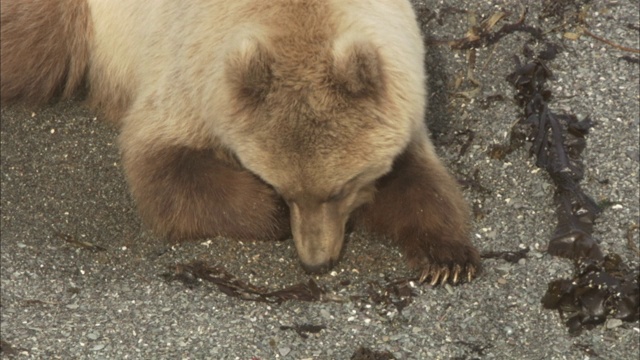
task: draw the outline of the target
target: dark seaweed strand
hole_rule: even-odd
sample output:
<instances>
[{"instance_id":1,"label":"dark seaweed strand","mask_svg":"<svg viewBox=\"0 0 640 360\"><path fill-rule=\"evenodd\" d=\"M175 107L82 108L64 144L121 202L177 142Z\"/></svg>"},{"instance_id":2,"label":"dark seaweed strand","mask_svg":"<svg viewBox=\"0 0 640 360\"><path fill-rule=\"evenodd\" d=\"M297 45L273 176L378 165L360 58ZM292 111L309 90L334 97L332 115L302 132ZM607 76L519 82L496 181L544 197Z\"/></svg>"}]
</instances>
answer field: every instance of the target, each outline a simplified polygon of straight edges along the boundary
<instances>
[{"instance_id":1,"label":"dark seaweed strand","mask_svg":"<svg viewBox=\"0 0 640 360\"><path fill-rule=\"evenodd\" d=\"M546 82L554 77L552 73L543 61L553 60L558 48L552 44L547 44L547 48L543 51L545 60L541 60L540 56L531 58L529 62L523 65L518 59L516 63L516 70L506 78L517 88L516 98L525 111L522 122L531 127L529 138L534 142L530 153L535 156L537 166L547 171L557 188L555 195L558 223L548 249L550 254L573 259L589 258L602 261L603 256L597 243L592 236L594 222L600 212L598 206L581 188L579 184L583 176L583 165L580 156L586 144L585 136L592 124L588 118L580 122L574 115L557 115L550 108L551 93L546 86ZM525 53L532 54L530 50L526 49Z\"/></svg>"},{"instance_id":2,"label":"dark seaweed strand","mask_svg":"<svg viewBox=\"0 0 640 360\"><path fill-rule=\"evenodd\" d=\"M558 222L548 248L550 254L575 260L574 278L553 280L541 301L544 307L559 310L571 334L577 335L584 329L589 329L609 318L615 318L626 321L636 321L640 316L638 310L640 303L640 271L629 269L617 254L604 255L592 235L595 221L602 209L578 186L584 175L584 166L580 156L586 145L585 136L593 124L588 117L580 121L573 115L558 115L550 109L551 92L545 86L547 81L553 79L553 74L543 62L554 59L557 49L555 45L547 43L547 48L536 57L532 56L533 52L525 46L525 55L530 61L523 65L516 56L516 70L506 78L517 89L516 100L524 109L524 115L520 123L530 128L528 139L532 141L531 154L535 156L537 166L546 170L556 186L554 197Z\"/></svg>"}]
</instances>

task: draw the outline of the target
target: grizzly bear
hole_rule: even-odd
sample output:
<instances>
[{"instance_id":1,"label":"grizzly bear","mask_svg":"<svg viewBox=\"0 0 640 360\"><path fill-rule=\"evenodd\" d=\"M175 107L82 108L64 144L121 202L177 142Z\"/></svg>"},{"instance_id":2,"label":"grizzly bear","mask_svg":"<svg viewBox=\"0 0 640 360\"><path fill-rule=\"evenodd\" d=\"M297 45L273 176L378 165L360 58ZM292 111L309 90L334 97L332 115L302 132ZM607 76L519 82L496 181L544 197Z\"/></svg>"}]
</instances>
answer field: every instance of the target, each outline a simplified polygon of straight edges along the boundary
<instances>
[{"instance_id":1,"label":"grizzly bear","mask_svg":"<svg viewBox=\"0 0 640 360\"><path fill-rule=\"evenodd\" d=\"M436 156L425 123L426 94L423 41L411 4L406 0L198 0L184 1L12 0L1 4L1 103L19 100L36 103L72 96L80 88L87 90L88 104L120 127L119 144L127 180L143 221L159 236L175 240L222 236L251 239L276 239L292 237L303 268L310 272L324 272L339 260L346 228L361 229L382 235L397 243L422 281L429 279L433 284L473 279L479 268L479 254L470 241L468 210L456 182Z\"/></svg>"}]
</instances>

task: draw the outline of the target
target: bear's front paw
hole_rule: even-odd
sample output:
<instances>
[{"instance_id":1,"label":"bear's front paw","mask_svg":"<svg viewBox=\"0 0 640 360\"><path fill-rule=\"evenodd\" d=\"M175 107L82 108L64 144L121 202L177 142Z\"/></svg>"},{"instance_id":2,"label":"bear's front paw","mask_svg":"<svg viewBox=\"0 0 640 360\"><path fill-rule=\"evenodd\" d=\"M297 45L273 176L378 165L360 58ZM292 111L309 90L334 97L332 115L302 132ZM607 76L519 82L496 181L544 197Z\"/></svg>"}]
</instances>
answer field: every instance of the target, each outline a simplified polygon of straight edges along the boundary
<instances>
[{"instance_id":1,"label":"bear's front paw","mask_svg":"<svg viewBox=\"0 0 640 360\"><path fill-rule=\"evenodd\" d=\"M478 251L470 244L448 241L437 244L430 243L428 246L417 251L408 252L407 255L410 266L418 271L420 275L419 280L420 284L428 280L431 285L450 283L454 285L463 282L470 282L480 271L480 257Z\"/></svg>"}]
</instances>

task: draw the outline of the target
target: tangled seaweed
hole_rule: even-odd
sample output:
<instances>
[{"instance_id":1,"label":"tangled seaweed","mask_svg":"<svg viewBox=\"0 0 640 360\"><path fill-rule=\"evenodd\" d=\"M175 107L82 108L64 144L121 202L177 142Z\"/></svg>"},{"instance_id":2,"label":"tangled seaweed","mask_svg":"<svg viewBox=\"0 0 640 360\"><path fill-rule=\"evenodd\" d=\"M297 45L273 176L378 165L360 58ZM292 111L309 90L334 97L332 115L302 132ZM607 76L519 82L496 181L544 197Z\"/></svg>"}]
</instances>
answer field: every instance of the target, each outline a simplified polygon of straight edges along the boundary
<instances>
[{"instance_id":1,"label":"tangled seaweed","mask_svg":"<svg viewBox=\"0 0 640 360\"><path fill-rule=\"evenodd\" d=\"M386 279L386 284L382 285L376 281L369 282L366 290L366 294L362 296L352 296L350 300L363 300L372 304L381 305L386 309L392 307L399 313L413 301L413 297L416 295L412 289L412 282L418 282L417 278L410 279L408 278L402 278L400 279L392 280Z\"/></svg>"},{"instance_id":2,"label":"tangled seaweed","mask_svg":"<svg viewBox=\"0 0 640 360\"><path fill-rule=\"evenodd\" d=\"M307 283L299 283L279 290L271 291L265 288L246 283L238 279L221 266L215 265L209 265L200 261L184 264L177 264L172 272L167 272L160 275L167 281L179 281L191 288L199 286L202 280L215 284L221 292L229 296L244 300L271 303L280 303L288 300L309 301L316 301L321 300L322 295L326 293L311 277Z\"/></svg>"},{"instance_id":3,"label":"tangled seaweed","mask_svg":"<svg viewBox=\"0 0 640 360\"><path fill-rule=\"evenodd\" d=\"M625 321L634 321L638 319L638 310L640 289L639 288L640 275L629 270L617 254L607 255L601 260L588 259L580 261L576 267L576 272L572 279L562 279L551 282L545 295L542 300L543 305L550 309L557 309L565 320L571 334L579 334L583 328L590 329L596 325L602 323L608 318L613 318Z\"/></svg>"},{"instance_id":4,"label":"tangled seaweed","mask_svg":"<svg viewBox=\"0 0 640 360\"><path fill-rule=\"evenodd\" d=\"M592 235L595 221L602 209L578 186L584 175L584 166L580 156L586 145L585 137L593 124L589 117L579 121L574 115L555 114L548 106L553 94L546 88L546 82L554 77L545 62L555 59L558 49L555 45L547 43L545 49L535 56L532 50L525 46L524 55L530 61L524 64L515 56L516 70L506 78L517 90L516 100L524 109L524 115L512 134L511 139L520 139L524 126L527 140L532 142L530 153L535 156L537 166L546 170L557 187L554 197L557 207L556 212L558 223L548 246L550 254L575 260L574 278L551 281L542 301L544 307L558 310L562 315L567 313L570 317L566 322L571 334L579 334L583 328L590 328L605 321L609 316L625 321L634 321L639 318L640 292L638 285L640 279L639 270L632 271L623 264L619 256L615 254L604 256L597 242ZM512 146L502 153L513 151Z\"/></svg>"},{"instance_id":5,"label":"tangled seaweed","mask_svg":"<svg viewBox=\"0 0 640 360\"><path fill-rule=\"evenodd\" d=\"M524 109L524 115L521 123L530 128L527 138L533 142L530 152L536 159L536 166L546 170L557 187L555 198L557 206L558 225L550 242L548 250L550 254L574 259L587 257L601 261L603 255L592 235L594 222L600 211L596 203L580 188L579 183L584 175L584 167L580 156L586 145L585 137L593 124L589 117L580 121L573 115L557 114L550 110L548 103L551 99L551 93L546 87L546 81L554 76L544 62L554 59L559 49L555 45L547 43L546 48L534 57L532 50L525 46L525 56L532 60L526 64L521 64L519 58L515 56L516 70L506 78L517 89L516 100Z\"/></svg>"},{"instance_id":6,"label":"tangled seaweed","mask_svg":"<svg viewBox=\"0 0 640 360\"><path fill-rule=\"evenodd\" d=\"M210 265L201 261L177 264L171 267L170 271L160 274L168 282L178 281L190 288L198 287L204 282L212 283L224 294L241 300L272 303L280 303L290 300L294 300L311 302L315 301L336 302L357 301L368 304L381 305L384 309L392 308L400 313L405 307L411 303L415 294L412 289L412 284L418 281L417 277L412 278L386 279L386 283L382 284L376 281L368 282L365 293L345 297L333 294L327 291L312 278L306 283L299 283L276 290L272 290L242 281L227 271L224 267L217 264Z\"/></svg>"}]
</instances>

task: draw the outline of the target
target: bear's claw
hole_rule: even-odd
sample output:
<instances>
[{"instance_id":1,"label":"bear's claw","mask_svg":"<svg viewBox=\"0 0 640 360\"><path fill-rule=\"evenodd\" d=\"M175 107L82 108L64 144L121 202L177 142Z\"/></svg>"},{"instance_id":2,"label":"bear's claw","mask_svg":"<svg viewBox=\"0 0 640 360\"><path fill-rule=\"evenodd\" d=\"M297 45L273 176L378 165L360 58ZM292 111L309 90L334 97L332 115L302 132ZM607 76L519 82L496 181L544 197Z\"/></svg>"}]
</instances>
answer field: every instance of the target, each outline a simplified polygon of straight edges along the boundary
<instances>
[{"instance_id":1,"label":"bear's claw","mask_svg":"<svg viewBox=\"0 0 640 360\"><path fill-rule=\"evenodd\" d=\"M424 283L428 279L432 280L428 283L433 286L440 284L443 285L449 281L455 286L461 279L462 281L466 273L466 281L469 282L474 278L477 272L476 266L468 265L464 268L458 264L455 264L452 269L447 266L427 266L421 273L419 280L420 283Z\"/></svg>"}]
</instances>

